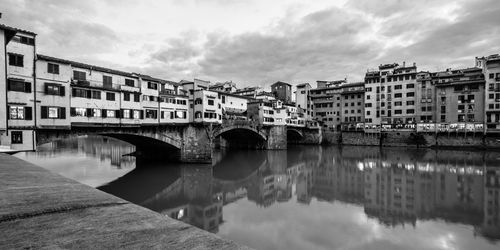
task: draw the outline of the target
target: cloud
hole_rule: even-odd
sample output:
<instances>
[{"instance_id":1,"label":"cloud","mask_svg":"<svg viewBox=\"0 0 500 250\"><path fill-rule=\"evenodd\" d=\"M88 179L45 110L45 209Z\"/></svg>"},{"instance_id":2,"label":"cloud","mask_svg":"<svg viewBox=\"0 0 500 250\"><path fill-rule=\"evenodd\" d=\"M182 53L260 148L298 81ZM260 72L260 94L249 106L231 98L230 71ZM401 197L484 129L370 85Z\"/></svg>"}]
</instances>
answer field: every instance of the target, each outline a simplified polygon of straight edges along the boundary
<instances>
[{"instance_id":1,"label":"cloud","mask_svg":"<svg viewBox=\"0 0 500 250\"><path fill-rule=\"evenodd\" d=\"M199 78L214 81L233 80L242 86L255 85L267 86L278 80L296 83L341 79L347 77L351 81L361 81L367 68L374 68L382 63L401 62L416 62L420 70L433 70L451 67L472 67L474 57L498 53L500 49L500 7L495 0L466 1L462 0L445 1L431 0L418 1L404 0L358 0L314 2L283 1L270 3L262 0L245 2L226 0L202 1L195 0L158 2L154 1L103 1L2 0L3 14L2 22L38 33L38 52L69 59L148 74L172 80Z\"/></svg>"}]
</instances>

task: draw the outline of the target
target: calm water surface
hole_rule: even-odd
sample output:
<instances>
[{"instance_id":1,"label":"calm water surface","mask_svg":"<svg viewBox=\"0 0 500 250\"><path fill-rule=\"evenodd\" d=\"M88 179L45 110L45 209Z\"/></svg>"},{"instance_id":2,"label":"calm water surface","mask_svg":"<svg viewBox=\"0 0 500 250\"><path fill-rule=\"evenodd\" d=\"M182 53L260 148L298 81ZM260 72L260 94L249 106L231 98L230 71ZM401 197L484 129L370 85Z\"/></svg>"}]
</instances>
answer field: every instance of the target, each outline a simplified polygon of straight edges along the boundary
<instances>
[{"instance_id":1,"label":"calm water surface","mask_svg":"<svg viewBox=\"0 0 500 250\"><path fill-rule=\"evenodd\" d=\"M168 216L178 219L237 242L259 249L500 249L500 152L445 151L396 149L380 149L376 147L331 147L309 146L293 147L286 151L251 151L217 152L213 166L153 162L124 155L134 152L134 146L115 140L102 137L85 137L43 145L38 152L16 154L21 158L68 177L97 188Z\"/></svg>"}]
</instances>

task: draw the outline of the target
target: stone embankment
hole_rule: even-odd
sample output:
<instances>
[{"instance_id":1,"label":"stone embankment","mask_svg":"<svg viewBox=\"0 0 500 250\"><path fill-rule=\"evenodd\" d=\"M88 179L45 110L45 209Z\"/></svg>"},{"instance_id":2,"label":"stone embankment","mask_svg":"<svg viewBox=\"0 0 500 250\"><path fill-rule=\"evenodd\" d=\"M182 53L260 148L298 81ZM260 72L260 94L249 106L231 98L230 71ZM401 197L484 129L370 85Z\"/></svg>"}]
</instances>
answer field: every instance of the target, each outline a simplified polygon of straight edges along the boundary
<instances>
[{"instance_id":1,"label":"stone embankment","mask_svg":"<svg viewBox=\"0 0 500 250\"><path fill-rule=\"evenodd\" d=\"M334 131L323 131L322 136L322 140L323 144L351 145L372 146L397 147L403 147L454 148L467 148L490 149L496 149L500 148L500 135L493 134L471 133L418 133L406 131L396 132L370 133L365 133L361 131L338 132Z\"/></svg>"}]
</instances>

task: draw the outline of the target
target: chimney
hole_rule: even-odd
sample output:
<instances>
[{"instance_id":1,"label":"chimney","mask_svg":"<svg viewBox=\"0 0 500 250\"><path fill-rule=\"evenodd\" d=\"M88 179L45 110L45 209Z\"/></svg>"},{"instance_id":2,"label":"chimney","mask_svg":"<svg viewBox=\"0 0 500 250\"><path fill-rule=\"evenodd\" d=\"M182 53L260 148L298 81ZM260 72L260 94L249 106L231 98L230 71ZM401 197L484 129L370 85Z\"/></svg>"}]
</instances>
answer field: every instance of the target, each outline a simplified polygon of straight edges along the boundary
<instances>
[{"instance_id":1,"label":"chimney","mask_svg":"<svg viewBox=\"0 0 500 250\"><path fill-rule=\"evenodd\" d=\"M413 66L416 67L416 63L414 61Z\"/></svg>"},{"instance_id":2,"label":"chimney","mask_svg":"<svg viewBox=\"0 0 500 250\"><path fill-rule=\"evenodd\" d=\"M403 67L405 67L405 61L403 61Z\"/></svg>"}]
</instances>

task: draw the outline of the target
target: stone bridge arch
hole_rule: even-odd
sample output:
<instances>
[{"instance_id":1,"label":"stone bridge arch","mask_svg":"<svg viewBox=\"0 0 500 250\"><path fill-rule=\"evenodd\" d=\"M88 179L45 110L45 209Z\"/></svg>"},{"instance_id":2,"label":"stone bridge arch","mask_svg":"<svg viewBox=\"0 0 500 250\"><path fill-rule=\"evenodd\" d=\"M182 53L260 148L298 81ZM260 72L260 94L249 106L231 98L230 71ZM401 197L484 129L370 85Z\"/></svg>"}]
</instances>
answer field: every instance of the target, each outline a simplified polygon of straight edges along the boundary
<instances>
[{"instance_id":1,"label":"stone bridge arch","mask_svg":"<svg viewBox=\"0 0 500 250\"><path fill-rule=\"evenodd\" d=\"M39 146L43 144L59 140L74 138L81 136L103 136L112 138L129 143L135 146L136 149L135 154L144 156L150 158L164 159L166 160L177 161L181 160L183 143L181 133L177 133L174 131L168 131L159 129L143 128L111 128L105 129L83 128L73 128L70 130L37 130L36 135L36 145Z\"/></svg>"},{"instance_id":2,"label":"stone bridge arch","mask_svg":"<svg viewBox=\"0 0 500 250\"><path fill-rule=\"evenodd\" d=\"M220 136L225 133L236 130L245 130L251 132L256 135L261 137L260 138L263 140L267 140L267 134L253 127L246 125L229 125L231 126L226 126L219 129L214 132L213 138L216 138Z\"/></svg>"},{"instance_id":3,"label":"stone bridge arch","mask_svg":"<svg viewBox=\"0 0 500 250\"><path fill-rule=\"evenodd\" d=\"M297 137L303 138L304 136L303 132L301 130L291 127L287 127L287 134L290 135L299 136Z\"/></svg>"}]
</instances>

